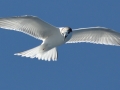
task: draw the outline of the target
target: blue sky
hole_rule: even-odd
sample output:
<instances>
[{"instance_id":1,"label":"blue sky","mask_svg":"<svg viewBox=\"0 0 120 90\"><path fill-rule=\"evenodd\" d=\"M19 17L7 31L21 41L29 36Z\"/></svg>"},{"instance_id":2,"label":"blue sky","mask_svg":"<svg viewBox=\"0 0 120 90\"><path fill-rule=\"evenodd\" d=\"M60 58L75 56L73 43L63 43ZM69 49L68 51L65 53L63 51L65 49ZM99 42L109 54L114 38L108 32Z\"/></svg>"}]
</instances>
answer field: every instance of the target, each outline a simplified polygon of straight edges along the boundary
<instances>
[{"instance_id":1,"label":"blue sky","mask_svg":"<svg viewBox=\"0 0 120 90\"><path fill-rule=\"evenodd\" d=\"M58 48L59 57L57 62L46 62L41 60L26 58L15 56L12 54L19 52L32 48L39 45L42 42L37 40L36 39L22 33L1 29L0 30L0 90L119 90L120 88L120 47L91 44L82 43L76 44L66 44L59 47ZM0 17L20 16L23 15L34 15L57 27L69 26L72 28L83 28L87 27L100 26L110 28L120 32L120 0L58 0L28 0L2 0L0 3L1 9L0 7L1 14L0 12Z\"/></svg>"}]
</instances>

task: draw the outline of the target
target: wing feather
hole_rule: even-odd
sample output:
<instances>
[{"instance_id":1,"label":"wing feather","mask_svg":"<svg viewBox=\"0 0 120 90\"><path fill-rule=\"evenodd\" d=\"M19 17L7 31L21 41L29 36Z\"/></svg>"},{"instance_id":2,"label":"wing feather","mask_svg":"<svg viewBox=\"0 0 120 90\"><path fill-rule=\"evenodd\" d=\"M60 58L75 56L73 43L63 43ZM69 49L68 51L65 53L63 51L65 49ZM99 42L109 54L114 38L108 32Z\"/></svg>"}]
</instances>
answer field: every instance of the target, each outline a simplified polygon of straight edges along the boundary
<instances>
[{"instance_id":1,"label":"wing feather","mask_svg":"<svg viewBox=\"0 0 120 90\"><path fill-rule=\"evenodd\" d=\"M86 28L74 29L73 32L71 39L66 43L71 43L86 42L99 44L112 45L120 46L120 33L117 32L113 30L107 28L101 27L88 27L90 28Z\"/></svg>"},{"instance_id":2,"label":"wing feather","mask_svg":"<svg viewBox=\"0 0 120 90\"><path fill-rule=\"evenodd\" d=\"M25 16L14 17L4 18L0 18L0 28L8 29L17 31L22 32L29 35L34 37L38 39L41 39L42 40L46 38L50 35L54 33L59 31L59 29L45 22L37 17L33 16L29 16L25 15Z\"/></svg>"}]
</instances>

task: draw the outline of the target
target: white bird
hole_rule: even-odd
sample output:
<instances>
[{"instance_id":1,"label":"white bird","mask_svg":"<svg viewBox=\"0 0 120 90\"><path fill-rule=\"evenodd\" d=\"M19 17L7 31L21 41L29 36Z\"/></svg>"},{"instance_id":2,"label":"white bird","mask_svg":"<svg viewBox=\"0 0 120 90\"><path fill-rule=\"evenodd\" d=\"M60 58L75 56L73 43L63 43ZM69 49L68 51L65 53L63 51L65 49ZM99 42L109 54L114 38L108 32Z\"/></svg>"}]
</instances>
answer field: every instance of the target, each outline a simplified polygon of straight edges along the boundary
<instances>
[{"instance_id":1,"label":"white bird","mask_svg":"<svg viewBox=\"0 0 120 90\"><path fill-rule=\"evenodd\" d=\"M59 28L51 25L47 23L35 16L30 16L24 15L26 16L12 17L4 18L0 18L0 28L8 29L17 31L22 32L29 35L34 37L35 38L43 41L42 44L36 47L29 50L14 54L16 55L20 55L23 57L37 58L40 60L44 60L49 61L54 60L52 61L57 61L57 55L58 57L57 49L56 47L65 43L71 43L86 42L99 44L112 45L120 46L120 33L114 31L110 29L102 27L93 27L85 28L73 29L73 30L69 27L63 27Z\"/></svg>"}]
</instances>

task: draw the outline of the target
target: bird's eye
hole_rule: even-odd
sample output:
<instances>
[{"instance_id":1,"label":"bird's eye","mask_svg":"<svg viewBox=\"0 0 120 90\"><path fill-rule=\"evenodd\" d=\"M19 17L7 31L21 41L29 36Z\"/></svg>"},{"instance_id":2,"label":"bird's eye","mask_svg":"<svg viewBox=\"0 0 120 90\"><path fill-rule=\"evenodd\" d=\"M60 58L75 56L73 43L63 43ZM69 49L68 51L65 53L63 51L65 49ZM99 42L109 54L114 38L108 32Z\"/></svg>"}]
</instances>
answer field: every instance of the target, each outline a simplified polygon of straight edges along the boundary
<instances>
[{"instance_id":1,"label":"bird's eye","mask_svg":"<svg viewBox=\"0 0 120 90\"><path fill-rule=\"evenodd\" d=\"M72 31L71 27L68 31L68 35L71 31L72 33Z\"/></svg>"}]
</instances>

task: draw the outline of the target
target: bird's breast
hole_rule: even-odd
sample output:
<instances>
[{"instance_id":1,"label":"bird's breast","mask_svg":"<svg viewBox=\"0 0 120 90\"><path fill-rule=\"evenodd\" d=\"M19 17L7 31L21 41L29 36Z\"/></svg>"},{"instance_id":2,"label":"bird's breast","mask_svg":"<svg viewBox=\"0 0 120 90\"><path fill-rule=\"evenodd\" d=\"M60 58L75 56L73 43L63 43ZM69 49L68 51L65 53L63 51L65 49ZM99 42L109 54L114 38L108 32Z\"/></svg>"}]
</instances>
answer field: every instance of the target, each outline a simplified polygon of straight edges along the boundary
<instances>
[{"instance_id":1,"label":"bird's breast","mask_svg":"<svg viewBox=\"0 0 120 90\"><path fill-rule=\"evenodd\" d=\"M50 48L50 49L58 46L65 43L64 41L64 37L60 34L57 34L53 35L47 38L44 42L44 44L48 47L46 48Z\"/></svg>"}]
</instances>

